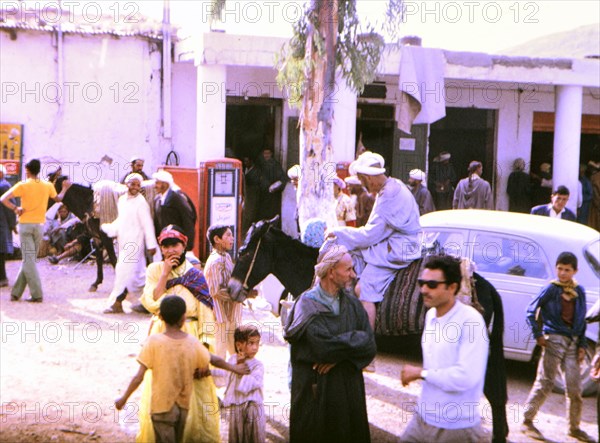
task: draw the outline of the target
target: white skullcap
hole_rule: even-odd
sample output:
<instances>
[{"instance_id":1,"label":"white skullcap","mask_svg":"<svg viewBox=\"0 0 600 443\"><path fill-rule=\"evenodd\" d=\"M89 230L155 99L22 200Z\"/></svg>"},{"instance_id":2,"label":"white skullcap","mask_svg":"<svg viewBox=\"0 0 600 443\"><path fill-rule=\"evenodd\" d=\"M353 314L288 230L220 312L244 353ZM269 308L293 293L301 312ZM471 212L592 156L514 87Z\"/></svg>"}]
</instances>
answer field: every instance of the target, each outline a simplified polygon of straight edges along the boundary
<instances>
[{"instance_id":1,"label":"white skullcap","mask_svg":"<svg viewBox=\"0 0 600 443\"><path fill-rule=\"evenodd\" d=\"M130 162L131 163L132 163L138 160L144 161L144 159L138 155L131 157Z\"/></svg>"},{"instance_id":2,"label":"white skullcap","mask_svg":"<svg viewBox=\"0 0 600 443\"><path fill-rule=\"evenodd\" d=\"M385 161L383 157L379 154L368 151L360 155L357 160L351 163L349 169L350 175L363 174L372 176L384 174L386 172L384 167Z\"/></svg>"},{"instance_id":3,"label":"white skullcap","mask_svg":"<svg viewBox=\"0 0 600 443\"><path fill-rule=\"evenodd\" d=\"M450 160L451 156L451 154L445 151L443 151L432 160L435 162L440 162L448 160Z\"/></svg>"},{"instance_id":4,"label":"white skullcap","mask_svg":"<svg viewBox=\"0 0 600 443\"><path fill-rule=\"evenodd\" d=\"M424 172L419 169L414 169L409 172L409 177L414 180L417 180L424 181L426 176Z\"/></svg>"},{"instance_id":5,"label":"white skullcap","mask_svg":"<svg viewBox=\"0 0 600 443\"><path fill-rule=\"evenodd\" d=\"M124 183L127 184L134 180L138 180L140 183L140 185L143 181L143 177L140 174L136 173L132 173L126 176Z\"/></svg>"},{"instance_id":6,"label":"white skullcap","mask_svg":"<svg viewBox=\"0 0 600 443\"><path fill-rule=\"evenodd\" d=\"M287 174L290 179L296 179L300 177L301 173L301 168L298 164L295 165L288 169Z\"/></svg>"},{"instance_id":7,"label":"white skullcap","mask_svg":"<svg viewBox=\"0 0 600 443\"><path fill-rule=\"evenodd\" d=\"M317 263L315 266L315 275L320 278L325 277L328 271L336 265L348 252L347 248L344 246L336 244L332 244L331 242L326 242L323 246L322 250L319 255Z\"/></svg>"},{"instance_id":8,"label":"white skullcap","mask_svg":"<svg viewBox=\"0 0 600 443\"><path fill-rule=\"evenodd\" d=\"M333 184L337 185L340 189L345 189L346 187L346 183L338 176L337 176L332 180Z\"/></svg>"},{"instance_id":9,"label":"white skullcap","mask_svg":"<svg viewBox=\"0 0 600 443\"><path fill-rule=\"evenodd\" d=\"M343 180L349 185L361 185L361 183L359 179L354 175L352 175L347 177Z\"/></svg>"},{"instance_id":10,"label":"white skullcap","mask_svg":"<svg viewBox=\"0 0 600 443\"><path fill-rule=\"evenodd\" d=\"M167 183L172 186L174 182L172 174L167 171L163 170L160 170L152 174L152 178L158 181L166 182Z\"/></svg>"}]
</instances>

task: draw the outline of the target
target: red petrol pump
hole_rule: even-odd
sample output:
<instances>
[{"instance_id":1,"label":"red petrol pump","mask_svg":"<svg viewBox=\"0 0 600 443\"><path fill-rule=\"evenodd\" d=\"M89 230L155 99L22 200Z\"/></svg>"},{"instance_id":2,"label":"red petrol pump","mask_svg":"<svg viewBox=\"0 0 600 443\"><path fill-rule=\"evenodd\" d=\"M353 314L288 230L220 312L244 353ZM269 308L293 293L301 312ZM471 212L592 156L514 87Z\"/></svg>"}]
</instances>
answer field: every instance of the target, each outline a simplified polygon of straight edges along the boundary
<instances>
[{"instance_id":1,"label":"red petrol pump","mask_svg":"<svg viewBox=\"0 0 600 443\"><path fill-rule=\"evenodd\" d=\"M161 166L160 168L172 173L175 182L191 199L197 210L196 230L197 240L193 250L194 254L204 262L210 253L210 245L206 235L207 228L215 224L221 224L231 226L235 240L232 256L235 258L241 245L242 189L242 164L238 159L225 158L201 162L197 169L172 166Z\"/></svg>"}]
</instances>

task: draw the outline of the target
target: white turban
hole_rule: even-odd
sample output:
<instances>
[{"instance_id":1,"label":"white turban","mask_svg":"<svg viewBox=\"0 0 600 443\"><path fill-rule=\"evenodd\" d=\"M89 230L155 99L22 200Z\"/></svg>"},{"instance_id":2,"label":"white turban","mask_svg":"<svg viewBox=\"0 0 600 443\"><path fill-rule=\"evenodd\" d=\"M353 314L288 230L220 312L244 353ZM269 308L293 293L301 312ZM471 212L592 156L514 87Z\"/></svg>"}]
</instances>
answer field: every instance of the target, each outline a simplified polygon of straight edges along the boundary
<instances>
[{"instance_id":1,"label":"white turban","mask_svg":"<svg viewBox=\"0 0 600 443\"><path fill-rule=\"evenodd\" d=\"M288 169L287 174L290 179L296 179L300 177L301 173L301 167L297 164Z\"/></svg>"},{"instance_id":2,"label":"white turban","mask_svg":"<svg viewBox=\"0 0 600 443\"><path fill-rule=\"evenodd\" d=\"M131 163L133 163L138 160L144 161L145 160L138 155L131 157L130 162Z\"/></svg>"},{"instance_id":3,"label":"white turban","mask_svg":"<svg viewBox=\"0 0 600 443\"><path fill-rule=\"evenodd\" d=\"M356 176L352 175L347 177L343 180L349 185L361 185L361 183L360 181Z\"/></svg>"},{"instance_id":4,"label":"white turban","mask_svg":"<svg viewBox=\"0 0 600 443\"><path fill-rule=\"evenodd\" d=\"M414 169L409 172L409 177L414 180L424 181L426 177L425 173L419 169Z\"/></svg>"},{"instance_id":5,"label":"white turban","mask_svg":"<svg viewBox=\"0 0 600 443\"><path fill-rule=\"evenodd\" d=\"M167 182L170 186L174 186L174 182L172 174L167 171L163 170L160 170L152 174L152 178L158 181Z\"/></svg>"},{"instance_id":6,"label":"white turban","mask_svg":"<svg viewBox=\"0 0 600 443\"><path fill-rule=\"evenodd\" d=\"M127 184L134 180L138 180L140 183L140 185L143 181L143 177L140 174L136 173L132 173L126 176L124 183Z\"/></svg>"},{"instance_id":7,"label":"white turban","mask_svg":"<svg viewBox=\"0 0 600 443\"><path fill-rule=\"evenodd\" d=\"M351 163L349 169L350 175L355 175L359 173L372 176L384 174L386 172L384 167L385 165L385 159L379 154L368 151L360 155L357 160Z\"/></svg>"},{"instance_id":8,"label":"white turban","mask_svg":"<svg viewBox=\"0 0 600 443\"><path fill-rule=\"evenodd\" d=\"M329 270L337 265L337 264L348 252L347 248L341 245L335 244L332 242L325 242L323 245L319 255L317 263L315 266L315 275L319 278L324 278Z\"/></svg>"},{"instance_id":9,"label":"white turban","mask_svg":"<svg viewBox=\"0 0 600 443\"><path fill-rule=\"evenodd\" d=\"M346 184L339 176L335 176L332 181L333 183L334 184L338 186L342 190L346 188Z\"/></svg>"}]
</instances>

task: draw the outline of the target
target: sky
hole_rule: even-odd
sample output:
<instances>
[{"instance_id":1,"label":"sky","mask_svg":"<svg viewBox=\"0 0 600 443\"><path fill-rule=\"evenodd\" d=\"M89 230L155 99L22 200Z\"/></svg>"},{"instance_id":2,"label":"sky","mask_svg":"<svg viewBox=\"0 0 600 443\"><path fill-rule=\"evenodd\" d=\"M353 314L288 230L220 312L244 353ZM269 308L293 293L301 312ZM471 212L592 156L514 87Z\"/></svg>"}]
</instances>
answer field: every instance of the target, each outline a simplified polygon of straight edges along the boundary
<instances>
[{"instance_id":1,"label":"sky","mask_svg":"<svg viewBox=\"0 0 600 443\"><path fill-rule=\"evenodd\" d=\"M600 3L596 0L540 0L536 1L520 0L469 0L461 1L439 0L404 0L405 14L400 35L417 35L421 37L423 46L453 50L496 53L541 36L572 29L585 24L600 23ZM224 19L220 27L228 33L287 37L291 36L292 26L302 11L305 0L227 0ZM158 20L162 19L163 0L95 0L62 0L63 7L67 6L80 13L86 6L100 6L104 13L126 15L139 12ZM172 22L188 32L202 26L207 28L211 0L169 0ZM381 22L387 0L357 0L361 21L374 23ZM60 1L26 1L25 4L58 4ZM0 4L20 4L18 0L12 1L0 0Z\"/></svg>"},{"instance_id":2,"label":"sky","mask_svg":"<svg viewBox=\"0 0 600 443\"><path fill-rule=\"evenodd\" d=\"M501 0L497 1L417 1L405 0L405 16L400 35L419 35L423 41L423 46L436 47L457 51L498 52L541 36L571 29L584 25L600 22L600 2L593 0L569 1L550 0L532 1ZM304 2L287 0L281 1L227 0L224 28L227 33L291 36L291 25L298 15ZM197 26L199 18L205 20L210 6L205 2L195 2L171 0L172 21L183 26ZM382 21L386 0L357 0L360 18L374 23ZM140 8L162 18L161 1L139 1Z\"/></svg>"}]
</instances>

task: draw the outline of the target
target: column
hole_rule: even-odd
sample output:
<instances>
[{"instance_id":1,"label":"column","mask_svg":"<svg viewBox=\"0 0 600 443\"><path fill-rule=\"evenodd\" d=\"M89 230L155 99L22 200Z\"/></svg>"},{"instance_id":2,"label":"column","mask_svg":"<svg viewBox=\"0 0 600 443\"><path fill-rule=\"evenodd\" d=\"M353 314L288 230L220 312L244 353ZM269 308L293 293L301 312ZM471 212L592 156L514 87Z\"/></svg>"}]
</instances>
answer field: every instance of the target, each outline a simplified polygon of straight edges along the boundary
<instances>
[{"instance_id":1,"label":"column","mask_svg":"<svg viewBox=\"0 0 600 443\"><path fill-rule=\"evenodd\" d=\"M336 77L336 86L334 94L328 99L333 100L332 146L333 150L332 160L336 162L344 161L349 162L353 161L355 156L356 140L357 93L353 91L346 85L346 81L338 74Z\"/></svg>"},{"instance_id":2,"label":"column","mask_svg":"<svg viewBox=\"0 0 600 443\"><path fill-rule=\"evenodd\" d=\"M196 124L196 150L195 154L196 164L210 159L221 158L225 156L225 131L226 109L226 65L197 65L197 96L196 103L197 107Z\"/></svg>"},{"instance_id":3,"label":"column","mask_svg":"<svg viewBox=\"0 0 600 443\"><path fill-rule=\"evenodd\" d=\"M569 86L556 86L555 91L555 118L553 160L553 188L556 189L560 184L568 187L570 191L570 196L567 207L576 213L580 152L582 109L582 86Z\"/></svg>"}]
</instances>

